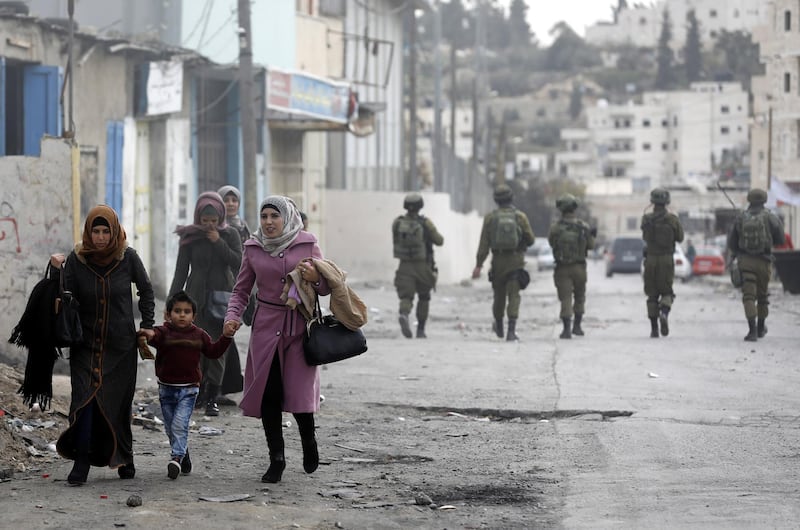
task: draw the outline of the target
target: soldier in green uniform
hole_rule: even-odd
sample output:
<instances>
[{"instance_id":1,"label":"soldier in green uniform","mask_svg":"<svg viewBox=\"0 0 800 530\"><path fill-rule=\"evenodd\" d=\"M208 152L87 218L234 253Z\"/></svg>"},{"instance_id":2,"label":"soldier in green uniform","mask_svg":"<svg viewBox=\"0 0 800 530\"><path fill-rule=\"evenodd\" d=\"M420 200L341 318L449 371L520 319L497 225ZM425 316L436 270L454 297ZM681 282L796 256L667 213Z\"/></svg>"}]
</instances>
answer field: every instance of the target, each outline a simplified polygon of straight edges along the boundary
<instances>
[{"instance_id":1,"label":"soldier in green uniform","mask_svg":"<svg viewBox=\"0 0 800 530\"><path fill-rule=\"evenodd\" d=\"M768 284L770 280L773 257L772 246L784 244L784 231L782 223L776 215L764 208L767 198L767 192L761 189L755 188L748 192L747 199L749 207L737 217L728 236L727 245L737 262L742 278L742 300L749 329L744 341L754 341L765 336L767 332L765 321L768 315Z\"/></svg>"},{"instance_id":2,"label":"soldier in green uniform","mask_svg":"<svg viewBox=\"0 0 800 530\"><path fill-rule=\"evenodd\" d=\"M508 319L507 341L519 340L515 330L519 312L521 286L519 281L520 271L524 272L524 255L526 248L533 244L535 237L526 215L512 206L513 193L509 185L501 184L494 189L494 199L499 207L485 216L482 228L477 256L477 263L472 275L473 279L478 278L485 260L491 250L492 258L489 276L494 293L493 312L494 319L493 328L499 339L504 337L503 316L505 311ZM506 309L506 298L509 302Z\"/></svg>"},{"instance_id":3,"label":"soldier in green uniform","mask_svg":"<svg viewBox=\"0 0 800 530\"><path fill-rule=\"evenodd\" d=\"M433 253L433 245L442 246L444 241L443 237L437 230L432 221L419 213L424 204L422 196L418 193L409 193L404 200L404 208L408 211L394 220L392 227L394 257L400 260L394 282L400 302L399 307L399 322L402 334L407 338L412 337L409 319L415 293L418 297L416 313L417 319L416 338L426 338L425 325L428 317L431 291L436 286L437 274Z\"/></svg>"},{"instance_id":4,"label":"soldier in green uniform","mask_svg":"<svg viewBox=\"0 0 800 530\"><path fill-rule=\"evenodd\" d=\"M659 324L662 337L669 334L668 317L674 298L673 284L674 276L674 260L673 256L675 244L683 241L684 233L677 216L668 211L666 207L670 202L669 190L657 188L651 191L650 200L653 205L653 212L644 215L641 224L643 238L647 246L644 267L644 290L647 297L647 311L651 326L651 338L659 338Z\"/></svg>"},{"instance_id":5,"label":"soldier in green uniform","mask_svg":"<svg viewBox=\"0 0 800 530\"><path fill-rule=\"evenodd\" d=\"M593 249L595 244L595 231L585 222L577 218L578 201L572 194L565 194L556 201L556 207L562 212L562 218L551 227L548 238L555 260L554 281L561 306L559 314L564 327L559 337L563 339L570 339L572 334L584 336L581 324L585 308L587 274L586 257L588 250ZM574 323L570 322L574 313Z\"/></svg>"}]
</instances>

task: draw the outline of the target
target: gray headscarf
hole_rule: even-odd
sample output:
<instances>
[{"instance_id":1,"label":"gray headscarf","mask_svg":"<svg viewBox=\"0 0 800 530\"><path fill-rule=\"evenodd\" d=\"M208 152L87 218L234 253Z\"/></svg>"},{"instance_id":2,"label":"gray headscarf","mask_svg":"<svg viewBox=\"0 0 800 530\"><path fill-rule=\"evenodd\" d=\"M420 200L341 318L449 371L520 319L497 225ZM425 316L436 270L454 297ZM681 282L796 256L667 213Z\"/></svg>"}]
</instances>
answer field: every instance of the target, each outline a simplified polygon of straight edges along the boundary
<instances>
[{"instance_id":1,"label":"gray headscarf","mask_svg":"<svg viewBox=\"0 0 800 530\"><path fill-rule=\"evenodd\" d=\"M241 194L239 190L235 187L231 185L226 185L221 187L217 191L224 201L225 196L229 194L233 194L241 205ZM245 226L243 221L238 214L231 217L226 217L227 223L232 226L238 230Z\"/></svg>"},{"instance_id":2,"label":"gray headscarf","mask_svg":"<svg viewBox=\"0 0 800 530\"><path fill-rule=\"evenodd\" d=\"M273 195L263 200L259 208L259 215L267 206L277 210L284 222L283 233L275 238L267 238L263 232L259 222L259 228L253 236L261 245L264 250L274 257L287 248L294 240L303 227L299 211L295 203L291 198L283 196Z\"/></svg>"}]
</instances>

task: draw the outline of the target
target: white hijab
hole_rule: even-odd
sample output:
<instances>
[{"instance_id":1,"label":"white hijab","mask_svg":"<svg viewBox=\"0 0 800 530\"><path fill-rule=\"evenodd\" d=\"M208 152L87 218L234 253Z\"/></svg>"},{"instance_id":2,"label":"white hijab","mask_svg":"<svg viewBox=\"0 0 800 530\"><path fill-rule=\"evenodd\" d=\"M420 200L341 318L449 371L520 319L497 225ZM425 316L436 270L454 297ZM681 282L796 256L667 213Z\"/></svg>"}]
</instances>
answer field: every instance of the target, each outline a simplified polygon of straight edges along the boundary
<instances>
[{"instance_id":1,"label":"white hijab","mask_svg":"<svg viewBox=\"0 0 800 530\"><path fill-rule=\"evenodd\" d=\"M285 250L294 240L303 227L300 215L299 210L294 202L291 198L283 196L274 195L268 197L262 201L259 210L259 214L267 207L277 210L284 222L283 232L277 238L269 238L264 234L259 222L259 227L257 231L254 235L254 239L260 243L265 252L269 252L272 257L277 257L279 253Z\"/></svg>"}]
</instances>

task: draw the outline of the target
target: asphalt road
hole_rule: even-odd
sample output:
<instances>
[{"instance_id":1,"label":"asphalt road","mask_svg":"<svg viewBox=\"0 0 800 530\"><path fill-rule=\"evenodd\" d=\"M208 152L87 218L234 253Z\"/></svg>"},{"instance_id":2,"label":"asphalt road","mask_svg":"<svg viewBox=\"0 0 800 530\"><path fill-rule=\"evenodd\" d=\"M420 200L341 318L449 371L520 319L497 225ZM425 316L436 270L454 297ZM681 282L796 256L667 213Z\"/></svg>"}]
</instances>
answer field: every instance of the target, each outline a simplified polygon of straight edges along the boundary
<instances>
[{"instance_id":1,"label":"asphalt road","mask_svg":"<svg viewBox=\"0 0 800 530\"><path fill-rule=\"evenodd\" d=\"M371 321L365 329L370 350L363 355L322 370L324 402L317 421L322 465L312 476L302 472L298 437L290 415L287 433L287 470L281 483L267 487L258 481L266 466L266 448L258 420L241 417L235 408L226 408L219 419L196 417L197 425L225 429L221 436L190 435L196 472L171 482L164 471L168 449L163 432L135 428L138 478L122 482L108 469L93 469L87 486L69 489L63 481L71 464L53 456L0 486L3 528L117 527L288 528L794 528L800 518L800 413L798 349L800 302L774 283L768 337L754 344L742 340L747 329L738 295L723 281L702 279L678 285L669 338L650 339L639 275L604 276L601 262L592 262L584 336L560 341L557 302L550 272L532 272L533 281L524 294L518 344L501 341L491 333L491 293L485 278L470 284L440 287L433 297L427 340L403 339L397 324L397 302L391 284L354 284L370 309ZM140 401L153 397L146 364L140 377ZM200 501L200 496L249 495L248 499L227 503ZM129 509L124 503L130 493L142 496L143 506ZM244 347L247 333L237 337Z\"/></svg>"}]
</instances>

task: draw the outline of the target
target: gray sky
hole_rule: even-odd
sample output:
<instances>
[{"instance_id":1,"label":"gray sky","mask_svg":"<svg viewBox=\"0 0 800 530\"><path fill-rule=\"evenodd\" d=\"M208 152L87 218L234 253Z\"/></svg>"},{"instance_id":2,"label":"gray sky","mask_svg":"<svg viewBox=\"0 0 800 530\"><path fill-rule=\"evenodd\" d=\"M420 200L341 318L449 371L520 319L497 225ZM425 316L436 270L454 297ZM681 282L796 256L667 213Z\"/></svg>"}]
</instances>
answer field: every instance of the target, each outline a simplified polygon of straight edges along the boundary
<instances>
[{"instance_id":1,"label":"gray sky","mask_svg":"<svg viewBox=\"0 0 800 530\"><path fill-rule=\"evenodd\" d=\"M600 20L611 21L611 5L616 4L616 0L526 0L529 7L528 14L528 22L540 43L547 45L551 43L552 39L548 33L552 26L562 20L568 23L579 35L584 36L586 27ZM510 5L510 0L500 0L506 6Z\"/></svg>"}]
</instances>

